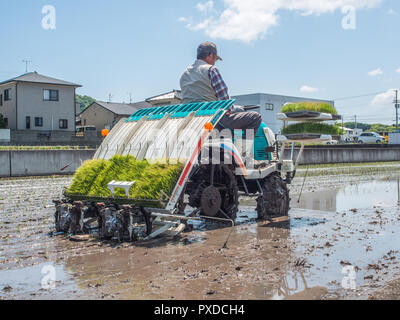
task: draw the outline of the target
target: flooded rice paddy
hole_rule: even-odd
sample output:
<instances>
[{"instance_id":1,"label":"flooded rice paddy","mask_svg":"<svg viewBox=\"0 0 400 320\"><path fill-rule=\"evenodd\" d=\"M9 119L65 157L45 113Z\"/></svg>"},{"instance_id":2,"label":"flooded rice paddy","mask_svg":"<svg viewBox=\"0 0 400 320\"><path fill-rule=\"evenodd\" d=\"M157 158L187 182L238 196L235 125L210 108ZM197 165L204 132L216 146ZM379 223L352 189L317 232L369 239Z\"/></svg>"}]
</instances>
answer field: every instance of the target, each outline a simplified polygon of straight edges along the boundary
<instances>
[{"instance_id":1,"label":"flooded rice paddy","mask_svg":"<svg viewBox=\"0 0 400 320\"><path fill-rule=\"evenodd\" d=\"M399 260L400 244L397 237L400 231L399 173L387 173L378 175L332 175L307 178L300 198L304 177L297 178L291 188L291 210L288 216L264 222L257 222L252 200L243 199L240 212L226 249L221 249L231 229L221 226L194 225L194 230L174 240L157 239L143 243L127 243L101 242L93 236L88 242L71 242L67 236L52 236L54 214L53 199L59 197L64 186L69 184L71 178L53 178L0 180L0 299L233 299L361 299L374 298L374 292L385 289L386 284L400 278Z\"/></svg>"}]
</instances>

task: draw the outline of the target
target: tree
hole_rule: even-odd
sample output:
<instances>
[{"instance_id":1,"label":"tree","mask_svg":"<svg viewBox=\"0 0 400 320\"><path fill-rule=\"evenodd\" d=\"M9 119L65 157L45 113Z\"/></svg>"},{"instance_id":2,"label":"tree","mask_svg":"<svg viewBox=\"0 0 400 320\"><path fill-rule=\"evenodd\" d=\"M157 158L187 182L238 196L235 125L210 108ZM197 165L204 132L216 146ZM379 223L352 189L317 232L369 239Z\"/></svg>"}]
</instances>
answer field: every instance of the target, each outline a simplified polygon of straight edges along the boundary
<instances>
[{"instance_id":1,"label":"tree","mask_svg":"<svg viewBox=\"0 0 400 320\"><path fill-rule=\"evenodd\" d=\"M7 127L7 125L2 114L0 114L0 129L6 129Z\"/></svg>"},{"instance_id":2,"label":"tree","mask_svg":"<svg viewBox=\"0 0 400 320\"><path fill-rule=\"evenodd\" d=\"M357 128L359 129L363 129L363 131L368 132L392 132L396 131L395 126L380 124L379 123L375 124L371 124L357 123ZM350 129L354 129L355 127L355 122L346 122L345 124L344 122L344 127L346 127ZM339 122L338 125L340 125Z\"/></svg>"},{"instance_id":3,"label":"tree","mask_svg":"<svg viewBox=\"0 0 400 320\"><path fill-rule=\"evenodd\" d=\"M80 111L82 112L84 110L96 100L89 96L83 96L76 94L76 102L80 104Z\"/></svg>"},{"instance_id":4,"label":"tree","mask_svg":"<svg viewBox=\"0 0 400 320\"><path fill-rule=\"evenodd\" d=\"M371 125L370 124L358 123L357 124L357 129L362 129L363 131L367 131L371 129ZM347 122L343 124L345 127L351 129L355 129L356 122Z\"/></svg>"}]
</instances>

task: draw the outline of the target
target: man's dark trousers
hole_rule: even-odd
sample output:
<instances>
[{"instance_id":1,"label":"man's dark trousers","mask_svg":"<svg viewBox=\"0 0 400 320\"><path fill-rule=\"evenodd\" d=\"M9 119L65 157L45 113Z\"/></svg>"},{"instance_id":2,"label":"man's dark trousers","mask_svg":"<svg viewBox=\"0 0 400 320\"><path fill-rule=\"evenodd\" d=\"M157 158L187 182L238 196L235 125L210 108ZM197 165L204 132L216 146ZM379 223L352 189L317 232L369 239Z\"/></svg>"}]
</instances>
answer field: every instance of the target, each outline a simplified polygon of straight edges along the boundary
<instances>
[{"instance_id":1,"label":"man's dark trousers","mask_svg":"<svg viewBox=\"0 0 400 320\"><path fill-rule=\"evenodd\" d=\"M255 137L260 126L262 121L261 115L257 112L236 112L234 113L228 113L221 119L216 128L220 131L224 129L239 130L254 129L254 137Z\"/></svg>"}]
</instances>

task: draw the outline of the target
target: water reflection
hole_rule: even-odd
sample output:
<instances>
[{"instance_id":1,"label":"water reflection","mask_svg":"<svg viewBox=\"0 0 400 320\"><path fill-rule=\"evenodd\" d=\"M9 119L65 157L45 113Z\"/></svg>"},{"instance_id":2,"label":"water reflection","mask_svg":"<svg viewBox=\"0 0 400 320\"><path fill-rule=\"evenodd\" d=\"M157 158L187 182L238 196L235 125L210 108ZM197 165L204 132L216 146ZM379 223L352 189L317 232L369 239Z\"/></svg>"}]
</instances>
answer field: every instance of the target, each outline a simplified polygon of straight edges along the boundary
<instances>
[{"instance_id":1,"label":"water reflection","mask_svg":"<svg viewBox=\"0 0 400 320\"><path fill-rule=\"evenodd\" d=\"M307 283L306 277L304 276L303 272L299 271L289 271L281 281L279 289L276 291L272 297L272 300L280 300L303 299L319 299L329 291L326 288L318 286L310 288Z\"/></svg>"},{"instance_id":2,"label":"water reflection","mask_svg":"<svg viewBox=\"0 0 400 320\"><path fill-rule=\"evenodd\" d=\"M349 210L353 208L370 208L375 206L386 207L392 207L400 204L400 179L390 181L375 181L345 186L346 187L331 190L308 193L303 194L299 203L295 200L291 203L291 207L298 208L321 211L333 212ZM397 189L397 193L393 192Z\"/></svg>"},{"instance_id":3,"label":"water reflection","mask_svg":"<svg viewBox=\"0 0 400 320\"><path fill-rule=\"evenodd\" d=\"M336 212L337 204L337 198L339 190L327 190L329 191L318 192L303 194L301 198L300 203L292 203L292 207L315 210L323 211Z\"/></svg>"}]
</instances>

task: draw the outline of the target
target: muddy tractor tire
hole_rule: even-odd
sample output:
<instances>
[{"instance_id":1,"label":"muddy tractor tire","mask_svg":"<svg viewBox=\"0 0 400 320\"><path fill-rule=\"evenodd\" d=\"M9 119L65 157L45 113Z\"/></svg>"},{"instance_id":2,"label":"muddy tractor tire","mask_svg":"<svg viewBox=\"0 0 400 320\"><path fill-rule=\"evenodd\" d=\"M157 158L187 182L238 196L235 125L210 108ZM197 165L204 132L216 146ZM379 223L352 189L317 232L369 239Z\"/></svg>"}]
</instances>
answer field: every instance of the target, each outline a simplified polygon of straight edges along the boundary
<instances>
[{"instance_id":1,"label":"muddy tractor tire","mask_svg":"<svg viewBox=\"0 0 400 320\"><path fill-rule=\"evenodd\" d=\"M273 174L263 180L262 185L263 191L263 195L257 199L257 211L259 220L266 220L272 217L283 216L288 216L290 201L289 191L286 182L277 174Z\"/></svg>"},{"instance_id":2,"label":"muddy tractor tire","mask_svg":"<svg viewBox=\"0 0 400 320\"><path fill-rule=\"evenodd\" d=\"M197 208L201 210L201 214L205 216L216 217L235 220L238 211L239 199L239 191L235 176L231 168L226 165L217 165L213 168L209 165L202 165L195 171L187 185L186 192L189 197L189 205L194 208Z\"/></svg>"}]
</instances>

